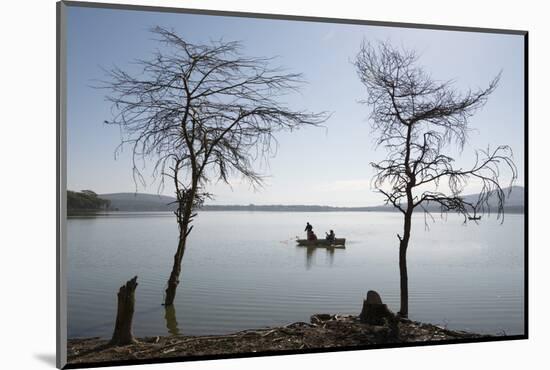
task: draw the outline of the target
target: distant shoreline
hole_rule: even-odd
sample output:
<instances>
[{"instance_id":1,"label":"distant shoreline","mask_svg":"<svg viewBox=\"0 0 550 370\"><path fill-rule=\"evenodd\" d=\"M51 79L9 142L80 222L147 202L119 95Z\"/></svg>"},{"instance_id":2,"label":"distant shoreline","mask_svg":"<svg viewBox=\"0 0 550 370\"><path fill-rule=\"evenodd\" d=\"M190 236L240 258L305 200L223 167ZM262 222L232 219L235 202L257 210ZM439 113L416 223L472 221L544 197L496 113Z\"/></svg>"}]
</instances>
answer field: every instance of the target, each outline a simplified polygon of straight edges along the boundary
<instances>
[{"instance_id":1,"label":"distant shoreline","mask_svg":"<svg viewBox=\"0 0 550 370\"><path fill-rule=\"evenodd\" d=\"M396 209L379 207L350 209L341 209L337 208L323 209L268 209L264 207L257 206L253 208L245 206L240 207L226 206L213 206L211 207L204 207L197 211L200 212L259 212L282 213L336 213L341 212L352 213L371 212L398 213ZM154 210L149 209L147 210L88 210L68 211L67 216L71 217L80 216L89 216L105 214L140 213L172 213L174 210L166 209L160 209ZM512 207L504 209L504 214L524 214L524 207ZM497 214L493 211L489 214L485 213L484 217ZM440 210L429 210L435 214L440 213ZM443 212L453 214L456 212ZM423 214L420 210L417 214Z\"/></svg>"},{"instance_id":2,"label":"distant shoreline","mask_svg":"<svg viewBox=\"0 0 550 370\"><path fill-rule=\"evenodd\" d=\"M315 205L311 206L305 205L206 205L197 210L200 211L226 211L261 212L265 211L274 212L399 212L396 208L388 206L347 207L321 206ZM86 210L79 210L75 209L68 210L69 213L75 212L80 213L115 212L171 212L175 210L175 207L157 207L118 209ZM504 213L524 213L524 206L504 206ZM427 209L431 212L441 212L438 208ZM496 210L491 210L491 214L496 213Z\"/></svg>"},{"instance_id":3,"label":"distant shoreline","mask_svg":"<svg viewBox=\"0 0 550 370\"><path fill-rule=\"evenodd\" d=\"M237 211L254 212L258 211L281 212L398 212L395 208L390 205L383 204L364 206L357 205L351 206L343 206L315 204L278 204L274 203L268 204L229 204L205 204L199 211ZM97 195L109 203L108 210L133 212L136 211L174 211L176 208L176 199L170 196L139 193L111 193ZM510 197L507 197L504 209L505 213L524 213L524 188L520 187L506 188L505 192L510 191ZM464 199L475 204L479 198L477 194L464 195ZM497 210L497 203L495 199L489 201L490 212L493 213ZM440 208L437 204L427 206L428 210L435 213L440 213Z\"/></svg>"},{"instance_id":4,"label":"distant shoreline","mask_svg":"<svg viewBox=\"0 0 550 370\"><path fill-rule=\"evenodd\" d=\"M391 213L399 211L393 207L387 206L352 207L313 206L304 206L300 205L294 206L270 205L263 206L259 205L240 206L236 205L222 205L218 206L214 205L207 205L200 209L202 211L242 211L255 212L259 211L280 212L393 212ZM504 207L504 213L524 213L524 206L510 206L508 207ZM437 213L441 211L436 208L428 210L431 212ZM493 211L490 213L497 213Z\"/></svg>"}]
</instances>

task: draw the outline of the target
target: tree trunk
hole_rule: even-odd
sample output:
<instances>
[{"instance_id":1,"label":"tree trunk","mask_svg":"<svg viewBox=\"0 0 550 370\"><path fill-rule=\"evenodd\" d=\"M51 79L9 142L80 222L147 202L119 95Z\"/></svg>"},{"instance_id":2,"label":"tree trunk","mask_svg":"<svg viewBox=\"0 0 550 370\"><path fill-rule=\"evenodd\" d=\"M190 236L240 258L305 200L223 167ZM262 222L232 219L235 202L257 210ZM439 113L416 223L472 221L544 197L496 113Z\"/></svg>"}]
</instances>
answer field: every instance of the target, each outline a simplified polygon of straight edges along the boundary
<instances>
[{"instance_id":1,"label":"tree trunk","mask_svg":"<svg viewBox=\"0 0 550 370\"><path fill-rule=\"evenodd\" d=\"M407 183L406 189L407 207L404 216L404 228L403 237L399 237L400 241L399 252L400 287L400 310L397 315L407 318L408 316L408 278L406 256L407 249L410 237L412 215L414 208L413 195L412 190L416 183L416 178L414 173L410 166L411 142L412 130L412 126L410 123L407 127L405 162L405 170L406 174L409 179Z\"/></svg>"},{"instance_id":2,"label":"tree trunk","mask_svg":"<svg viewBox=\"0 0 550 370\"><path fill-rule=\"evenodd\" d=\"M170 305L165 307L165 316L166 326L168 330L168 332L172 335L180 335L180 331L178 327L178 323L177 321L175 307L174 305Z\"/></svg>"},{"instance_id":3,"label":"tree trunk","mask_svg":"<svg viewBox=\"0 0 550 370\"><path fill-rule=\"evenodd\" d=\"M114 332L110 344L115 346L126 345L136 343L132 333L132 323L134 311L135 299L135 291L138 284L137 281L137 275L120 287L118 294L118 303L116 320Z\"/></svg>"},{"instance_id":4,"label":"tree trunk","mask_svg":"<svg viewBox=\"0 0 550 370\"><path fill-rule=\"evenodd\" d=\"M403 317L408 317L408 277L406 257L406 251L407 247L401 241L399 251L399 258L400 280L400 308L399 315Z\"/></svg>"},{"instance_id":5,"label":"tree trunk","mask_svg":"<svg viewBox=\"0 0 550 370\"><path fill-rule=\"evenodd\" d=\"M190 224L193 217L192 213L194 204L198 189L198 181L200 173L197 175L193 170L192 183L189 190L179 190L177 177L178 179L177 170L174 176L176 187L176 191L178 203L178 208L175 213L177 217L177 221L179 229L179 238L178 247L174 258L172 270L169 278L165 292L164 306L169 306L173 305L181 271L181 265L186 245L187 238L193 227ZM192 157L193 169L196 167Z\"/></svg>"},{"instance_id":6,"label":"tree trunk","mask_svg":"<svg viewBox=\"0 0 550 370\"><path fill-rule=\"evenodd\" d=\"M174 260L172 269L167 285L165 292L165 300L164 305L167 306L173 305L176 293L176 290L179 283L179 278L181 271L181 265L185 249L187 235L187 228L180 228L180 236L177 250L174 256Z\"/></svg>"},{"instance_id":7,"label":"tree trunk","mask_svg":"<svg viewBox=\"0 0 550 370\"><path fill-rule=\"evenodd\" d=\"M407 265L406 254L410 237L411 225L412 214L412 210L406 212L404 218L404 236L400 239L399 254L400 285L400 310L398 314L403 317L408 317L408 278Z\"/></svg>"}]
</instances>

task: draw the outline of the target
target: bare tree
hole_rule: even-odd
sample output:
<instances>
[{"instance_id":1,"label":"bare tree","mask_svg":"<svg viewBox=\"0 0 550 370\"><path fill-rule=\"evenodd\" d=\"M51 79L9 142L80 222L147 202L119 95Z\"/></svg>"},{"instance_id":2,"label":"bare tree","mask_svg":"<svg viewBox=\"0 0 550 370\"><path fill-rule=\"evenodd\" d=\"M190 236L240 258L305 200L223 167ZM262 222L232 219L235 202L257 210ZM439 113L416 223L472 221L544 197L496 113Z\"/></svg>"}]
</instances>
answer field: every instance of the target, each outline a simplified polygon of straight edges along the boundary
<instances>
[{"instance_id":1,"label":"bare tree","mask_svg":"<svg viewBox=\"0 0 550 370\"><path fill-rule=\"evenodd\" d=\"M254 186L262 184L263 177L253 168L257 160L265 160L275 152L276 144L275 133L282 130L293 130L305 126L317 126L327 118L325 114L293 110L281 102L284 95L297 90L303 82L301 75L270 67L273 59L246 57L241 54L242 45L238 42L212 41L207 44L191 44L172 31L157 27L151 30L163 47L150 59L135 61L141 70L133 75L118 68L108 71L109 80L102 86L112 90L108 100L113 103L114 117L105 123L120 125L123 136L120 148L130 144L133 155L133 173L136 184L145 181L138 163L153 161L152 176L159 180L160 189L168 179L174 184L177 201L176 218L179 229L179 240L165 294L164 305L173 305L180 274L182 260L196 211L210 195L204 189L209 182L218 181L229 183L231 176L241 176Z\"/></svg>"},{"instance_id":2,"label":"bare tree","mask_svg":"<svg viewBox=\"0 0 550 370\"><path fill-rule=\"evenodd\" d=\"M511 186L518 175L513 161L511 148L505 145L496 148L476 151L474 164L466 169L458 168L447 150L456 145L461 152L468 138L468 119L479 109L484 106L489 96L496 88L500 78L500 73L491 81L487 88L474 91L458 92L451 81L438 82L417 65L418 57L414 51L397 48L382 42L375 45L363 42L355 61L355 66L360 79L367 89L367 98L364 102L372 108L370 117L373 131L377 133L376 144L385 148L388 154L386 159L377 163L371 163L375 171L373 185L385 196L386 204L390 204L403 214L404 225L403 234L398 236L399 248L400 290L401 294L400 315L408 317L408 280L406 255L411 235L411 224L413 212L419 208L428 214L435 204L443 212L454 211L464 216L464 221L476 214L491 212L490 200L497 199L497 217L503 217L503 207L506 195L500 185L503 177L502 167L509 170ZM474 180L482 186L476 202L467 202L461 195L467 184Z\"/></svg>"}]
</instances>

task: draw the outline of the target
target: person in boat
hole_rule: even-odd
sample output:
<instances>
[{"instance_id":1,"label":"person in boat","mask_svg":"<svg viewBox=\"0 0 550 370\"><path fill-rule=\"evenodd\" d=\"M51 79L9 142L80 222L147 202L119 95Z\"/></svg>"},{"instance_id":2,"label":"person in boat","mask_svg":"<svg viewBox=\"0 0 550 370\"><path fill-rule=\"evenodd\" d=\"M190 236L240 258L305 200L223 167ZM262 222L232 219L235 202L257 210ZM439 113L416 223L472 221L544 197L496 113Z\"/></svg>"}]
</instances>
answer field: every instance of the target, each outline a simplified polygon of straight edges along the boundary
<instances>
[{"instance_id":1,"label":"person in boat","mask_svg":"<svg viewBox=\"0 0 550 370\"><path fill-rule=\"evenodd\" d=\"M310 241L317 241L318 239L315 233L311 230L307 232L307 240Z\"/></svg>"},{"instance_id":2,"label":"person in boat","mask_svg":"<svg viewBox=\"0 0 550 370\"><path fill-rule=\"evenodd\" d=\"M313 231L313 227L308 221L306 225L304 232L305 230L307 234L307 240L310 241L314 241L318 239Z\"/></svg>"},{"instance_id":3,"label":"person in boat","mask_svg":"<svg viewBox=\"0 0 550 370\"><path fill-rule=\"evenodd\" d=\"M334 231L331 229L329 233L325 233L326 235L326 240L332 243L334 243L336 238L335 235Z\"/></svg>"}]
</instances>

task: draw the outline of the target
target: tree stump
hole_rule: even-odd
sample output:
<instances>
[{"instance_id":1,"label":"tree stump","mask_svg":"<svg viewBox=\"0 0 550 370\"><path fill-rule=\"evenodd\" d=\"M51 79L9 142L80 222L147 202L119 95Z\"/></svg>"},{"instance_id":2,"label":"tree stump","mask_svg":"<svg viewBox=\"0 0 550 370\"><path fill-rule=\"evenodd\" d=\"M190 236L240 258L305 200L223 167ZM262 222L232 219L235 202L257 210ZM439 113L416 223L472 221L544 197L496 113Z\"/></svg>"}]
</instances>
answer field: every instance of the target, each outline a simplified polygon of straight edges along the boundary
<instances>
[{"instance_id":1,"label":"tree stump","mask_svg":"<svg viewBox=\"0 0 550 370\"><path fill-rule=\"evenodd\" d=\"M386 304L383 303L379 294L375 291L370 290L372 291L368 291L366 300L364 300L362 310L360 316L360 321L372 325L384 325L389 322L393 321L394 317L393 313L389 309Z\"/></svg>"},{"instance_id":2,"label":"tree stump","mask_svg":"<svg viewBox=\"0 0 550 370\"><path fill-rule=\"evenodd\" d=\"M118 303L116 320L114 332L109 345L119 346L137 343L132 334L132 324L135 302L135 291L138 284L137 281L137 275L120 287L118 294Z\"/></svg>"}]
</instances>

